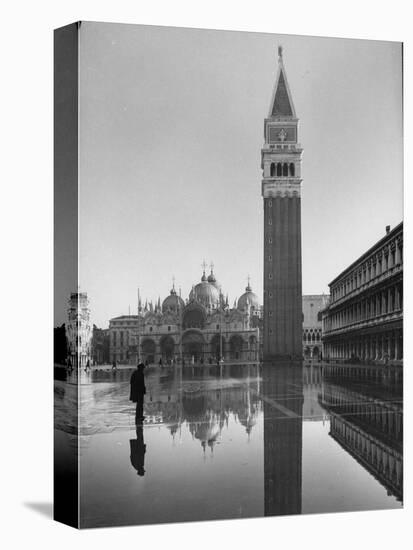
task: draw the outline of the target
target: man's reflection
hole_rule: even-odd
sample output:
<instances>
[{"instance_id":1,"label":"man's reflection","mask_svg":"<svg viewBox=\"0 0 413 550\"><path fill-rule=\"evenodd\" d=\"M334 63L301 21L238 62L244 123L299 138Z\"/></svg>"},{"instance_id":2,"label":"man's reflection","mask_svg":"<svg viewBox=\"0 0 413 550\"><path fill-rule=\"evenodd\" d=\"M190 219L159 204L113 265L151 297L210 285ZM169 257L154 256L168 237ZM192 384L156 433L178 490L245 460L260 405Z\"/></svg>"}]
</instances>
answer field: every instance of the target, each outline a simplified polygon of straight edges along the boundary
<instances>
[{"instance_id":1,"label":"man's reflection","mask_svg":"<svg viewBox=\"0 0 413 550\"><path fill-rule=\"evenodd\" d=\"M278 515L297 514L301 513L302 475L302 418L303 398L302 363L263 364L262 376L263 382L262 393L264 417L264 515Z\"/></svg>"},{"instance_id":2,"label":"man's reflection","mask_svg":"<svg viewBox=\"0 0 413 550\"><path fill-rule=\"evenodd\" d=\"M136 426L136 439L130 439L130 460L132 465L135 469L137 471L137 475L144 476L145 473L144 464L146 448L144 441L142 424Z\"/></svg>"}]
</instances>

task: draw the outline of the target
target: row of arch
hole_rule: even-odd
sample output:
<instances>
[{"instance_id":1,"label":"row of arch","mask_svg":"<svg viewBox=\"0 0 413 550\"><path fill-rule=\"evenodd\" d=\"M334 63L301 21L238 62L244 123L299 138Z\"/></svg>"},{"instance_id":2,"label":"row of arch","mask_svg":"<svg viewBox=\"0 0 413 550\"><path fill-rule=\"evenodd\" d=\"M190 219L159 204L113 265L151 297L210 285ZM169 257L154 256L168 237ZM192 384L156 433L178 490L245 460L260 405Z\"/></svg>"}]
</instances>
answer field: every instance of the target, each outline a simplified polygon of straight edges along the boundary
<instances>
[{"instance_id":1,"label":"row of arch","mask_svg":"<svg viewBox=\"0 0 413 550\"><path fill-rule=\"evenodd\" d=\"M310 342L308 343L315 342L320 342L321 340L321 331L319 332L310 332L304 331L303 334L303 338L304 342Z\"/></svg>"},{"instance_id":2,"label":"row of arch","mask_svg":"<svg viewBox=\"0 0 413 550\"><path fill-rule=\"evenodd\" d=\"M251 335L247 342L239 335L232 335L227 342L221 334L215 334L208 345L202 334L196 331L188 331L182 337L182 351L185 357L194 357L196 361L201 359L205 354L205 346L209 346L208 354L218 358L223 353L228 353L231 358L236 359L240 358L242 352L248 349L255 349L257 346L257 339L255 335ZM166 335L160 341L160 354L167 360L169 360L179 353L179 346L171 336ZM149 362L153 362L156 352L156 344L154 340L146 337L141 344L141 350L144 357Z\"/></svg>"},{"instance_id":3,"label":"row of arch","mask_svg":"<svg viewBox=\"0 0 413 550\"><path fill-rule=\"evenodd\" d=\"M295 167L294 163L283 163L280 162L276 163L271 163L270 168L270 176L273 177L287 177L289 176L294 177L295 175Z\"/></svg>"}]
</instances>

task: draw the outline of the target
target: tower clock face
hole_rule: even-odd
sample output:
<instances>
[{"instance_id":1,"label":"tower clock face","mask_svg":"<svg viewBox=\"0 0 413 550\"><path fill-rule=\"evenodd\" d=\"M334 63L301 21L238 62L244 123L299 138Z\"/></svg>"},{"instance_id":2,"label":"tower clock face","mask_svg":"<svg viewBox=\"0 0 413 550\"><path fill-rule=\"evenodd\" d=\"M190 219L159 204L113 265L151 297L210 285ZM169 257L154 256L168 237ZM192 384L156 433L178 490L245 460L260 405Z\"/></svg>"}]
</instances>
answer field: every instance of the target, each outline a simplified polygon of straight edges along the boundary
<instances>
[{"instance_id":1,"label":"tower clock face","mask_svg":"<svg viewBox=\"0 0 413 550\"><path fill-rule=\"evenodd\" d=\"M296 142L296 126L289 126L281 127L269 126L269 143L281 143L288 142L286 143Z\"/></svg>"}]
</instances>

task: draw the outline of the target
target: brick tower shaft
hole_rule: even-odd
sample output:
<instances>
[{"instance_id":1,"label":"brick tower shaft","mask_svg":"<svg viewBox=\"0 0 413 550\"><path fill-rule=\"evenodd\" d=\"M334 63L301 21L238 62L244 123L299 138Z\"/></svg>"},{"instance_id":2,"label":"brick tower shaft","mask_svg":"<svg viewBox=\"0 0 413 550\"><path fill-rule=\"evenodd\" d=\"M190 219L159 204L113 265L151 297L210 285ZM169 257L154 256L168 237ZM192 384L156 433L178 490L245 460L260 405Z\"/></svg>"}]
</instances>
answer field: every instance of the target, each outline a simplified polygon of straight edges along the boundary
<instances>
[{"instance_id":1,"label":"brick tower shaft","mask_svg":"<svg viewBox=\"0 0 413 550\"><path fill-rule=\"evenodd\" d=\"M279 61L277 75L269 113L264 123L264 135L265 141L262 151L262 167L263 171L262 190L264 205L264 322L263 347L264 361L279 359L302 359L302 283L301 260L301 164L302 148L297 142L298 123L287 80L282 57L282 51L279 47Z\"/></svg>"}]
</instances>

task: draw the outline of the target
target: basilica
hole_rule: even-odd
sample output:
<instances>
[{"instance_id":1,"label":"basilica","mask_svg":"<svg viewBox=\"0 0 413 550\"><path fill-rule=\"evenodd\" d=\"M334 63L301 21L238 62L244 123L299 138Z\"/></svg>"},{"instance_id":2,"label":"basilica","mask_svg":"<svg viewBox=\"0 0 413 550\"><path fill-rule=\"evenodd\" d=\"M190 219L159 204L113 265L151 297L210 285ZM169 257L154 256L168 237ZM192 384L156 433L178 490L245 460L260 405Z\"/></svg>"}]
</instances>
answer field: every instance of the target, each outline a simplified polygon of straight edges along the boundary
<instances>
[{"instance_id":1,"label":"basilica","mask_svg":"<svg viewBox=\"0 0 413 550\"><path fill-rule=\"evenodd\" d=\"M148 364L171 364L184 363L211 364L221 360L225 362L256 362L260 360L260 332L262 317L262 307L257 296L253 291L249 281L243 293L231 308L211 266L209 276L204 268L200 281L192 287L189 296L185 299L177 292L173 283L170 293L163 301L159 299L156 304L145 302L139 296L137 315L124 315L111 319L109 323L109 358L112 363L133 364L140 360Z\"/></svg>"}]
</instances>

